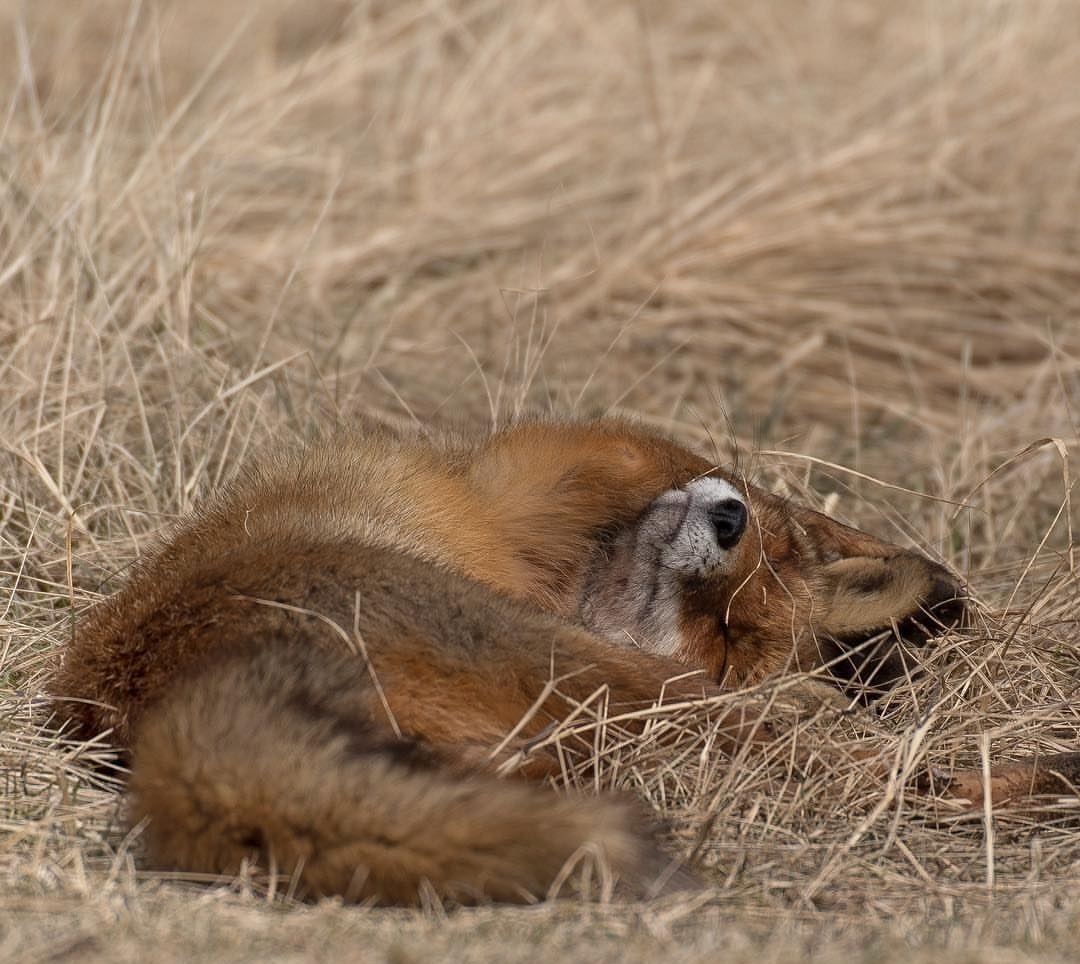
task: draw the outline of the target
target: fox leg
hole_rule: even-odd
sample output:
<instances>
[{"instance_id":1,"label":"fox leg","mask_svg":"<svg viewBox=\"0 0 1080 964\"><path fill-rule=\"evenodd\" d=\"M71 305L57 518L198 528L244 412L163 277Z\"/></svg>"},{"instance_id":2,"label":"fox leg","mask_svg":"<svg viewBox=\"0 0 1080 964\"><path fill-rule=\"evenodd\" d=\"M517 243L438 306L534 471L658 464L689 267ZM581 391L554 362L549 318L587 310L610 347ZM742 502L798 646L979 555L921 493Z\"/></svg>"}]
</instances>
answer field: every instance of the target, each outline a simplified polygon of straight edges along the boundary
<instances>
[{"instance_id":1,"label":"fox leg","mask_svg":"<svg viewBox=\"0 0 1080 964\"><path fill-rule=\"evenodd\" d=\"M1080 753L1073 752L1036 757L991 768L988 783L981 772L974 770L959 771L935 777L936 788L945 798L965 801L974 809L981 809L988 796L991 805L1013 808L1032 798L1046 796L1080 795Z\"/></svg>"},{"instance_id":2,"label":"fox leg","mask_svg":"<svg viewBox=\"0 0 1080 964\"><path fill-rule=\"evenodd\" d=\"M544 620L537 624L521 621L511 646L500 639L486 641L483 660L471 653L465 661L451 649L433 647L421 640L396 642L389 657L372 663L386 697L385 712L400 732L415 735L447 756L477 769L497 770L510 763L517 776L538 781L563 773L563 763L543 738L558 728L560 744L573 755L586 758L594 752L595 708L602 701L605 717L631 733L646 727L650 709L669 710L677 704L697 704L699 712L711 713L714 745L731 756L773 744L777 740L764 704L757 700L732 707L718 686L673 660L630 649L620 649L587 633ZM676 739L677 729L657 730L657 739ZM719 700L711 709L702 701Z\"/></svg>"}]
</instances>

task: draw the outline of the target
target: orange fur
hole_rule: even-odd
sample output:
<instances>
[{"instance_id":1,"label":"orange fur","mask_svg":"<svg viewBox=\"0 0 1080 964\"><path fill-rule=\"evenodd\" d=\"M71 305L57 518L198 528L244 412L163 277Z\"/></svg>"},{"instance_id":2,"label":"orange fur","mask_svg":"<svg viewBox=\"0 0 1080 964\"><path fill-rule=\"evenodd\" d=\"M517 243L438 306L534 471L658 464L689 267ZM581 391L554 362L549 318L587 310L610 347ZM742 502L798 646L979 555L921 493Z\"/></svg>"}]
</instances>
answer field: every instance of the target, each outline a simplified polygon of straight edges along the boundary
<instances>
[{"instance_id":1,"label":"orange fur","mask_svg":"<svg viewBox=\"0 0 1080 964\"><path fill-rule=\"evenodd\" d=\"M310 448L262 459L178 526L118 592L83 619L52 685L58 715L85 737L103 732L132 753L133 818L149 818L146 849L153 864L194 871L234 873L248 856L294 877L303 893L412 902L426 884L447 899L542 897L574 854L593 851L632 886L645 891L664 865L633 807L618 799L582 800L492 777L494 747L519 747L605 686L616 707L643 708L661 699L693 699L784 671L815 666L891 624L930 620L930 609L955 617L960 586L943 567L724 475L702 457L625 421L522 423L477 441L403 439L378 431L342 433ZM766 723L734 716L717 721L728 749L770 739ZM521 775L540 779L554 770L541 754L526 762Z\"/></svg>"}]
</instances>

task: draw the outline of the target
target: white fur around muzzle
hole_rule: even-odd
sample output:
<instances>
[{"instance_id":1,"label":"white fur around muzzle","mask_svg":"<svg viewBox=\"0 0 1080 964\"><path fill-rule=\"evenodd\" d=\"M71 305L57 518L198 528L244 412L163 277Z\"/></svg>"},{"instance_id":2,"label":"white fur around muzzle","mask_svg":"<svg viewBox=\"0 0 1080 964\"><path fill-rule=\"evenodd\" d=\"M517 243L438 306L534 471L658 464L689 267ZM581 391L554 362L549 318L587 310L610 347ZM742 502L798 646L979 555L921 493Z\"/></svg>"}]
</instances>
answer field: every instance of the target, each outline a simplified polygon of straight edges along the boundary
<instances>
[{"instance_id":1,"label":"white fur around muzzle","mask_svg":"<svg viewBox=\"0 0 1080 964\"><path fill-rule=\"evenodd\" d=\"M648 507L635 526L621 535L604 569L595 573L582 609L587 627L616 643L632 644L662 655L677 655L681 647L680 616L684 581L720 577L728 566L733 551L720 546L709 509L732 499L746 506L745 497L727 480L704 476L679 489L667 490Z\"/></svg>"}]
</instances>

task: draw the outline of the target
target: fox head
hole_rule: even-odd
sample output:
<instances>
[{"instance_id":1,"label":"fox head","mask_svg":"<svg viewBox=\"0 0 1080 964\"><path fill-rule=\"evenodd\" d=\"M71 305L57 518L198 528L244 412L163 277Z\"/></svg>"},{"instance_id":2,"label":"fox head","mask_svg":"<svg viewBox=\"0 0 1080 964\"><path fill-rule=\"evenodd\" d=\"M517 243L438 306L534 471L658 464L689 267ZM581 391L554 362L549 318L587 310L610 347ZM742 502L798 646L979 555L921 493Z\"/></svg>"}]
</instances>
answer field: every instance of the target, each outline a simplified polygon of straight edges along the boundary
<instances>
[{"instance_id":1,"label":"fox head","mask_svg":"<svg viewBox=\"0 0 1080 964\"><path fill-rule=\"evenodd\" d=\"M612 642L675 658L727 686L749 685L780 672L827 666L837 682L872 696L908 672L903 642L921 642L932 632L959 619L964 609L962 585L947 569L916 552L893 545L771 494L683 448L626 422L607 421L524 425L497 437L485 469L488 478L517 478L503 493L506 529L539 574L525 595Z\"/></svg>"},{"instance_id":2,"label":"fox head","mask_svg":"<svg viewBox=\"0 0 1080 964\"><path fill-rule=\"evenodd\" d=\"M935 629L956 621L963 612L961 585L945 568L915 552L904 550L732 478L709 474L662 493L631 524L619 530L597 550L588 568L581 599L581 621L591 630L614 642L634 645L705 670L709 677L725 685L749 685L782 671L828 666L835 679L871 695L907 673L902 641L918 642Z\"/></svg>"}]
</instances>

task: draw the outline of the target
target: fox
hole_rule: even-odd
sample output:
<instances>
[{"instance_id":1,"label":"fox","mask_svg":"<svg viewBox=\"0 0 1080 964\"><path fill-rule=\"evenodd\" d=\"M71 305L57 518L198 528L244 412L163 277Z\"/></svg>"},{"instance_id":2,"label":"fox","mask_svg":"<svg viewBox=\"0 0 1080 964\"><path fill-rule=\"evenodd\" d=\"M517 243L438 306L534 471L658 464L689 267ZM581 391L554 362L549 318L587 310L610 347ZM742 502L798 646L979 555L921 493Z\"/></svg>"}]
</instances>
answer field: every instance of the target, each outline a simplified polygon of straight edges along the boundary
<instances>
[{"instance_id":1,"label":"fox","mask_svg":"<svg viewBox=\"0 0 1080 964\"><path fill-rule=\"evenodd\" d=\"M635 892L644 893L672 867L640 806L614 795L588 797L545 786L559 770L558 756L537 748L543 736L601 690L619 712L701 701L789 672L831 667L839 686L885 687L910 669L895 651L860 657L862 645L887 630L919 637L963 617L964 584L943 565L772 494L688 448L629 419L525 419L481 436L400 432L376 424L340 428L305 446L265 453L178 523L136 566L121 589L93 605L79 621L48 687L57 721L72 737L106 739L125 755L131 824L141 827L147 862L158 869L231 876L254 864L287 878L300 896L414 905L426 893L451 902L534 900L546 896L575 855L592 852ZM946 779L937 790L975 804L1064 791L1080 782L1080 753ZM776 738L769 716L720 708L715 721L718 745L732 756ZM496 772L513 758L512 779Z\"/></svg>"}]
</instances>

